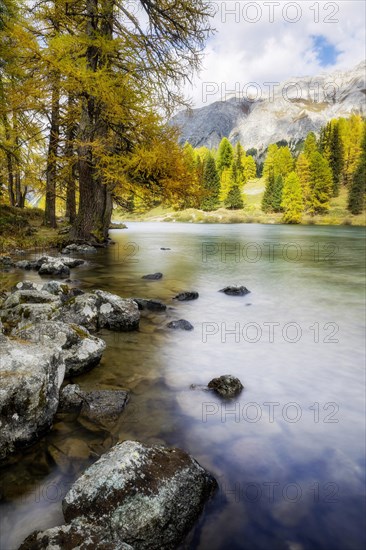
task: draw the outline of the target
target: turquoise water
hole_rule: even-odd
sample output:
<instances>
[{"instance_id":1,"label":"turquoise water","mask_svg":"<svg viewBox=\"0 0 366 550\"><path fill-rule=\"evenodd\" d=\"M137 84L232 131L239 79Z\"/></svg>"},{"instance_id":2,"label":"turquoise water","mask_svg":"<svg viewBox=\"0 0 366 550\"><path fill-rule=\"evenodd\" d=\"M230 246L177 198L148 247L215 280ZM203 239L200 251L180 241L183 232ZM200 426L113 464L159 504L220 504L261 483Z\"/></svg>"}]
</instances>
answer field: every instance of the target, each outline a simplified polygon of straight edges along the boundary
<instances>
[{"instance_id":1,"label":"turquoise water","mask_svg":"<svg viewBox=\"0 0 366 550\"><path fill-rule=\"evenodd\" d=\"M139 332L126 334L101 333L108 345L101 364L93 372L73 380L85 388L131 389L131 403L116 425L103 427L79 424L74 417L58 415L53 430L12 465L2 470L1 550L12 550L32 531L62 523L60 499L73 479L115 442L131 438L150 443L161 443L185 449L216 476L220 488L182 548L219 550L223 549L356 550L364 548L365 358L365 266L364 229L351 227L162 224L128 223L128 230L111 232L116 245L89 258L89 264L72 271L83 290L99 288L127 297L160 298L172 308L166 313L144 314ZM238 376L246 388L238 398L226 404L211 393L190 389L191 384L207 384L213 377L228 373ZM243 284L252 292L243 298L227 296L217 291L229 284ZM169 320L185 318L195 326L193 332L169 331L165 326ZM183 290L197 290L201 297L194 302L176 303L172 297ZM39 280L38 273L9 273L11 281L23 278ZM141 276L159 271L165 275L161 281L142 281Z\"/></svg>"}]
</instances>

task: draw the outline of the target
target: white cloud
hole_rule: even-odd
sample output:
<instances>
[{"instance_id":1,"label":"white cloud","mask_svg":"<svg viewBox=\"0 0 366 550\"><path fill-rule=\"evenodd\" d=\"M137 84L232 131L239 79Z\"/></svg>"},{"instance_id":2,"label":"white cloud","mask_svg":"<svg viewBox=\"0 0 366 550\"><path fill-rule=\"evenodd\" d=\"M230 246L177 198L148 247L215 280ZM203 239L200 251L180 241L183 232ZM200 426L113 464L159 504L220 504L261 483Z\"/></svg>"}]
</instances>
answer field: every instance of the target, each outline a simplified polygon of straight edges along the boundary
<instances>
[{"instance_id":1,"label":"white cloud","mask_svg":"<svg viewBox=\"0 0 366 550\"><path fill-rule=\"evenodd\" d=\"M366 3L362 0L342 0L335 2L324 0L316 1L299 0L295 3L284 0L270 1L258 0L254 2L229 0L225 2L216 1L217 13L212 23L218 32L207 42L202 71L195 79L193 88L187 85L186 91L187 97L192 97L194 106L198 107L222 98L222 91L235 89L235 83L240 83L241 88L249 82L257 82L262 88L265 82L281 82L294 76L314 76L325 71L313 46L313 35L321 35L340 52L336 64L325 70L350 69L365 58L365 43ZM215 83L216 96L202 96L208 82ZM300 19L296 22L290 22L284 19ZM270 11L274 16L274 21L270 22ZM257 22L248 22L257 18Z\"/></svg>"}]
</instances>

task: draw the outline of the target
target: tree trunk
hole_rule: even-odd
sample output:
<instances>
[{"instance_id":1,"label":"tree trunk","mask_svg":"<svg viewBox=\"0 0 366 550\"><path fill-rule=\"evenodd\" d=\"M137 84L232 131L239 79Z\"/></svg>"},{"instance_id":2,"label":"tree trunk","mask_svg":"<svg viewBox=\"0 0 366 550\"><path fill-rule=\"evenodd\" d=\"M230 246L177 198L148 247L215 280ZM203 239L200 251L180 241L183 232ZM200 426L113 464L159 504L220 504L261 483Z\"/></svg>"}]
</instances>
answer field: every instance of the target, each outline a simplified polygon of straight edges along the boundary
<instances>
[{"instance_id":1,"label":"tree trunk","mask_svg":"<svg viewBox=\"0 0 366 550\"><path fill-rule=\"evenodd\" d=\"M76 179L74 157L74 141L77 129L77 125L72 118L73 97L71 93L68 99L68 120L66 132L66 136L65 157L68 164L67 168L66 187L66 218L72 225L75 221L76 217Z\"/></svg>"},{"instance_id":2,"label":"tree trunk","mask_svg":"<svg viewBox=\"0 0 366 550\"><path fill-rule=\"evenodd\" d=\"M94 152L93 141L97 140L99 145L104 142L107 136L107 128L103 116L103 104L92 96L84 96L82 102L82 111L79 132L80 145L78 149L79 183L79 211L70 235L73 240L79 240L103 242L107 241L113 206L112 195L106 184L103 183L103 178L97 168L97 160ZM99 17L98 0L87 0L87 11L86 32L91 41L87 51L87 66L94 72L101 68L108 66L109 62L107 56L102 56L99 47L92 42L98 34L108 39L112 37L113 23L113 14L114 0L108 0L103 6L103 18ZM98 30L98 22L102 18L101 26Z\"/></svg>"},{"instance_id":3,"label":"tree trunk","mask_svg":"<svg viewBox=\"0 0 366 550\"><path fill-rule=\"evenodd\" d=\"M54 228L57 228L56 217L56 187L57 165L57 156L59 141L60 98L60 91L59 76L58 74L52 88L51 109L51 122L47 160L46 177L46 199L44 225Z\"/></svg>"}]
</instances>

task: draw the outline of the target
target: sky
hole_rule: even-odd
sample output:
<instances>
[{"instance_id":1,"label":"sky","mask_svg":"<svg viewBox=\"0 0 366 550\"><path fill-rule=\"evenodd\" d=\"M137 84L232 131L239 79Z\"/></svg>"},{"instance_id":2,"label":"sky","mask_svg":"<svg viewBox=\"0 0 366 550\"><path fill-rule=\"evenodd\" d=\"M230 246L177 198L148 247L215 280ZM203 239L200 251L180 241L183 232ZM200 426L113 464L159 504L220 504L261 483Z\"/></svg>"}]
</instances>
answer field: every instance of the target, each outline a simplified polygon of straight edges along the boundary
<instances>
[{"instance_id":1,"label":"sky","mask_svg":"<svg viewBox=\"0 0 366 550\"><path fill-rule=\"evenodd\" d=\"M206 42L201 73L195 76L193 86L187 85L185 91L187 98L192 98L192 107L200 107L224 98L238 89L240 94L252 81L265 90L264 82L281 82L292 77L315 76L321 73L350 69L366 58L365 44L366 12L366 2L362 0L340 0L333 2L326 0L299 0L295 2L280 0L239 1L235 0L212 0L216 13L211 23L217 32Z\"/></svg>"}]
</instances>

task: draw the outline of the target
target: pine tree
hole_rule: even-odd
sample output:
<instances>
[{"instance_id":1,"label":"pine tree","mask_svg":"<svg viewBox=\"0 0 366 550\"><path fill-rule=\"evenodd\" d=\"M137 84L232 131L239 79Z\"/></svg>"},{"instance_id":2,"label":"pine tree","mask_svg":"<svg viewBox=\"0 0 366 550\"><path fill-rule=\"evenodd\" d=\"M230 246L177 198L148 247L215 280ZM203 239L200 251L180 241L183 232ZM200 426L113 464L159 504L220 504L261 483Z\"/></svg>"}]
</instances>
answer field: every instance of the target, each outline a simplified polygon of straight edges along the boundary
<instances>
[{"instance_id":1,"label":"pine tree","mask_svg":"<svg viewBox=\"0 0 366 550\"><path fill-rule=\"evenodd\" d=\"M348 209L352 214L357 215L362 213L365 209L366 181L366 125L364 125L363 139L362 144L362 150L358 165L356 170L353 176L352 183L350 187L348 199Z\"/></svg>"},{"instance_id":2,"label":"pine tree","mask_svg":"<svg viewBox=\"0 0 366 550\"><path fill-rule=\"evenodd\" d=\"M272 198L272 210L275 212L281 212L282 210L282 205L281 207L283 190L284 181L282 175L278 175L275 179Z\"/></svg>"},{"instance_id":3,"label":"pine tree","mask_svg":"<svg viewBox=\"0 0 366 550\"><path fill-rule=\"evenodd\" d=\"M206 211L213 211L218 207L219 203L220 183L220 178L216 166L215 160L211 153L209 154L206 160L204 165L203 180L203 186L205 195L201 203L201 208Z\"/></svg>"},{"instance_id":4,"label":"pine tree","mask_svg":"<svg viewBox=\"0 0 366 550\"><path fill-rule=\"evenodd\" d=\"M273 200L275 183L274 169L272 168L266 179L266 186L264 195L262 201L262 209L264 212L268 212L272 211Z\"/></svg>"},{"instance_id":5,"label":"pine tree","mask_svg":"<svg viewBox=\"0 0 366 550\"><path fill-rule=\"evenodd\" d=\"M293 224L300 223L303 210L303 198L301 184L296 172L292 172L286 177L283 188L283 197L281 205L284 211L283 220L284 223Z\"/></svg>"},{"instance_id":6,"label":"pine tree","mask_svg":"<svg viewBox=\"0 0 366 550\"><path fill-rule=\"evenodd\" d=\"M309 210L311 214L325 214L329 209L329 203L332 192L333 184L332 173L328 161L318 152L314 152L309 156L310 168L310 189Z\"/></svg>"},{"instance_id":7,"label":"pine tree","mask_svg":"<svg viewBox=\"0 0 366 550\"><path fill-rule=\"evenodd\" d=\"M242 209L244 206L244 204L239 186L235 183L230 190L224 203L226 208L229 209Z\"/></svg>"},{"instance_id":8,"label":"pine tree","mask_svg":"<svg viewBox=\"0 0 366 550\"><path fill-rule=\"evenodd\" d=\"M343 145L340 134L338 122L334 122L331 128L330 144L329 159L328 157L330 167L332 171L333 183L333 196L338 196L342 179L342 175L344 164L344 152Z\"/></svg>"},{"instance_id":9,"label":"pine tree","mask_svg":"<svg viewBox=\"0 0 366 550\"><path fill-rule=\"evenodd\" d=\"M226 137L221 140L218 151L217 156L217 169L220 176L225 169L229 169L231 167L234 155L233 148L229 141Z\"/></svg>"}]
</instances>

